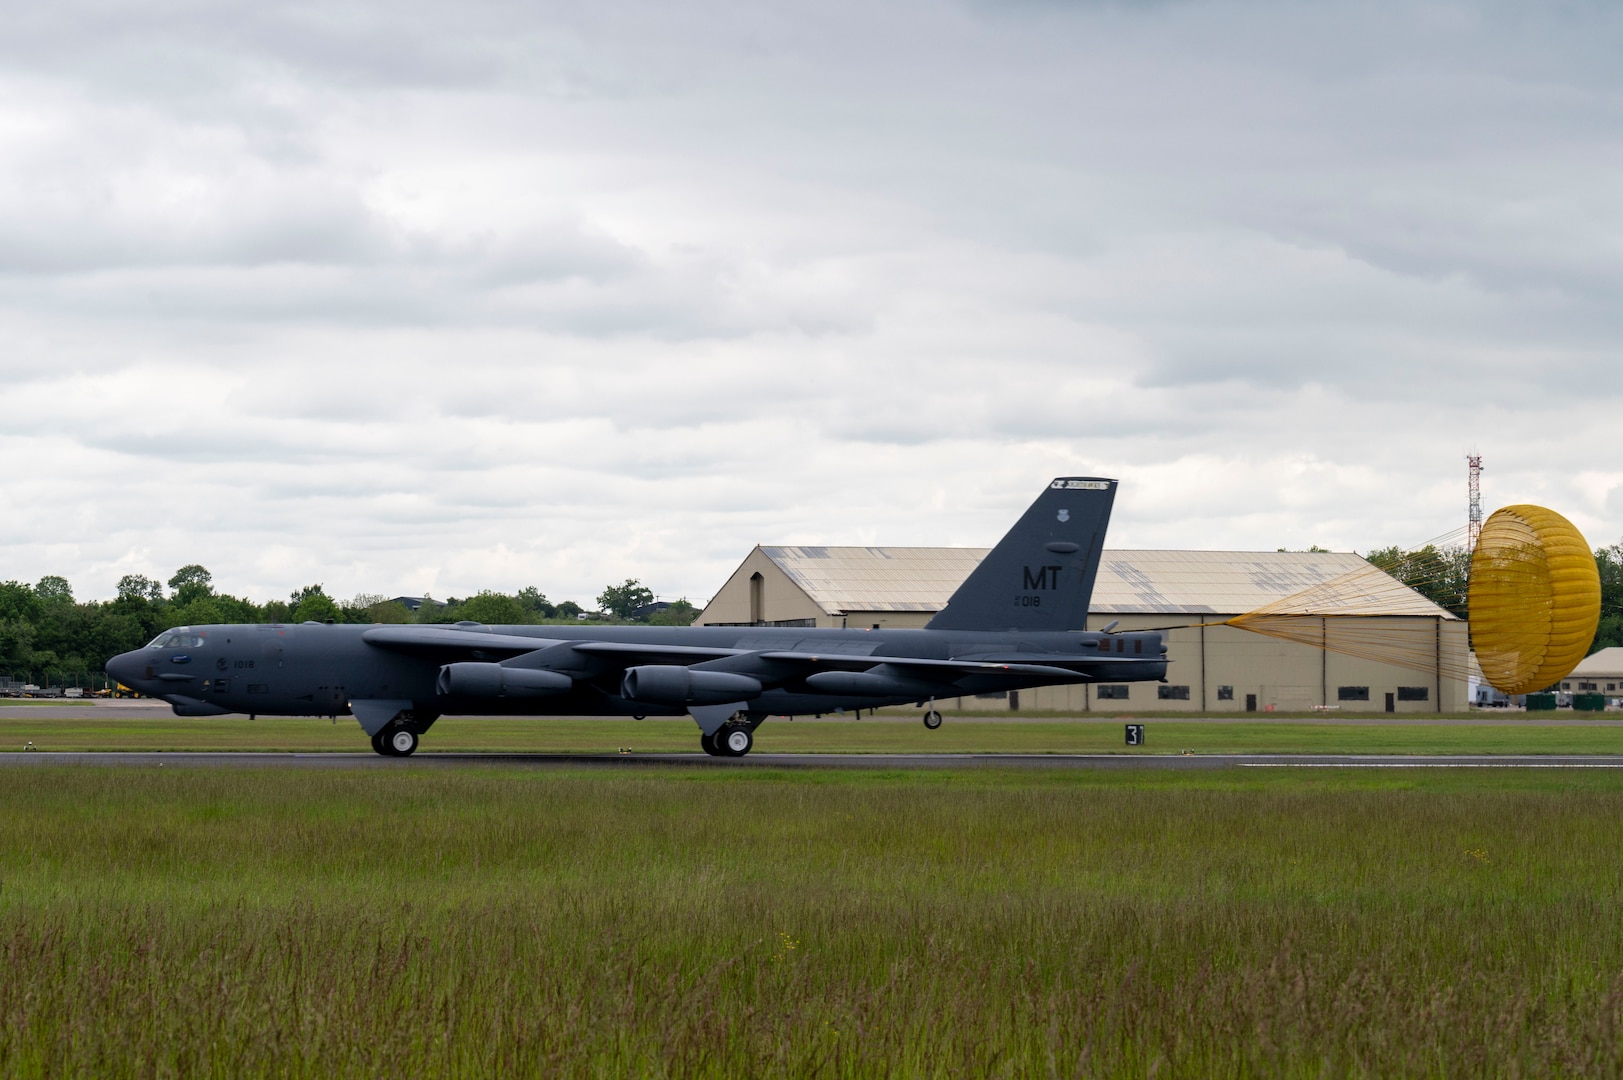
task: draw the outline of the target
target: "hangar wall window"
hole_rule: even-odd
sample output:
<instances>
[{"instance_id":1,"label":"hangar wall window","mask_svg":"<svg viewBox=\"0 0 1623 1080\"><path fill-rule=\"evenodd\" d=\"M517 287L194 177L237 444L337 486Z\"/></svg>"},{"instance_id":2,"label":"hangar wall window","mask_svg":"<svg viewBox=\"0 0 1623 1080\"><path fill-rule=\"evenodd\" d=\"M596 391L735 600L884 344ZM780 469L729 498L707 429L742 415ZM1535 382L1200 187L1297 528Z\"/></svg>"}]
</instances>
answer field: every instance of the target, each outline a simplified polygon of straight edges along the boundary
<instances>
[{"instance_id":1,"label":"hangar wall window","mask_svg":"<svg viewBox=\"0 0 1623 1080\"><path fill-rule=\"evenodd\" d=\"M1397 701L1428 701L1430 688L1425 686L1417 687L1408 687L1400 686L1397 690Z\"/></svg>"},{"instance_id":2,"label":"hangar wall window","mask_svg":"<svg viewBox=\"0 0 1623 1080\"><path fill-rule=\"evenodd\" d=\"M1598 689L1597 683L1581 681L1578 684L1578 691L1594 691Z\"/></svg>"},{"instance_id":3,"label":"hangar wall window","mask_svg":"<svg viewBox=\"0 0 1623 1080\"><path fill-rule=\"evenodd\" d=\"M1008 696L1008 692L995 692L991 693L974 694L975 698L981 700L1006 700Z\"/></svg>"},{"instance_id":4,"label":"hangar wall window","mask_svg":"<svg viewBox=\"0 0 1623 1080\"><path fill-rule=\"evenodd\" d=\"M1221 701L1230 701L1234 700L1234 690L1232 685L1220 685L1217 689L1216 698Z\"/></svg>"},{"instance_id":5,"label":"hangar wall window","mask_svg":"<svg viewBox=\"0 0 1623 1080\"><path fill-rule=\"evenodd\" d=\"M1370 701L1369 686L1340 686L1338 690L1338 701Z\"/></svg>"},{"instance_id":6,"label":"hangar wall window","mask_svg":"<svg viewBox=\"0 0 1623 1080\"><path fill-rule=\"evenodd\" d=\"M1159 700L1190 700L1190 687L1186 685L1161 685L1157 688Z\"/></svg>"},{"instance_id":7,"label":"hangar wall window","mask_svg":"<svg viewBox=\"0 0 1623 1080\"><path fill-rule=\"evenodd\" d=\"M1564 691L1571 691L1571 686L1570 682L1562 682L1560 685L1560 689Z\"/></svg>"},{"instance_id":8,"label":"hangar wall window","mask_svg":"<svg viewBox=\"0 0 1623 1080\"><path fill-rule=\"evenodd\" d=\"M1097 689L1097 696L1102 700L1125 700L1129 698L1129 687L1125 685L1099 685Z\"/></svg>"},{"instance_id":9,"label":"hangar wall window","mask_svg":"<svg viewBox=\"0 0 1623 1080\"><path fill-rule=\"evenodd\" d=\"M816 627L816 619L804 618L802 619L776 620L770 622L769 625L777 627Z\"/></svg>"}]
</instances>

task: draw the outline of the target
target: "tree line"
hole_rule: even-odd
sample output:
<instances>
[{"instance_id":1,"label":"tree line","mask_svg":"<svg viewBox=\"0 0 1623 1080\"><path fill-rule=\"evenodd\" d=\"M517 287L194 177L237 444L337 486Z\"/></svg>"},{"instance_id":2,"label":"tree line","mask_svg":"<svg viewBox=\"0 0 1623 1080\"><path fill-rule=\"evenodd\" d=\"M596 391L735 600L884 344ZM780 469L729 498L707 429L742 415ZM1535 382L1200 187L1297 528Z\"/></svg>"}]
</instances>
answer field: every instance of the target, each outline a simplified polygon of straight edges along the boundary
<instances>
[{"instance_id":1,"label":"tree line","mask_svg":"<svg viewBox=\"0 0 1623 1080\"><path fill-rule=\"evenodd\" d=\"M365 593L343 601L332 598L320 583L295 590L287 599L259 603L215 590L211 573L199 564L183 566L165 584L140 574L125 575L118 583L117 597L110 601L76 601L68 580L51 574L32 586L15 581L0 582L0 678L30 674L41 680L51 673L100 673L110 657L139 647L174 626L226 623L295 623L309 621L361 624L406 623L447 624L466 620L488 624L575 623L584 615L615 622L640 622L653 625L688 625L698 612L685 599L654 611L654 593L635 579L607 587L597 599L599 610L591 613L573 601L552 602L535 586L510 594L486 590L465 598L451 597L439 602L427 596L416 610L385 596Z\"/></svg>"}]
</instances>

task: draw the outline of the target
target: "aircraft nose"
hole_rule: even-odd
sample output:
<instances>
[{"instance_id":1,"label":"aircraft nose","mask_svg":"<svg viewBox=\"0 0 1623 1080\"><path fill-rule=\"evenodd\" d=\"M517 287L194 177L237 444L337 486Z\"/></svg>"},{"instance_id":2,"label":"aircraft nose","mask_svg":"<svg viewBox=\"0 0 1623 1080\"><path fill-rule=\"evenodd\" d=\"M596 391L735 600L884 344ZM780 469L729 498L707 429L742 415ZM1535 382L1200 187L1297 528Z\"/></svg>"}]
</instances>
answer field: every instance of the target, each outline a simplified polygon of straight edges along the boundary
<instances>
[{"instance_id":1,"label":"aircraft nose","mask_svg":"<svg viewBox=\"0 0 1623 1080\"><path fill-rule=\"evenodd\" d=\"M105 669L108 675L126 686L131 686L139 677L144 668L139 652L127 652L113 657L106 662Z\"/></svg>"}]
</instances>

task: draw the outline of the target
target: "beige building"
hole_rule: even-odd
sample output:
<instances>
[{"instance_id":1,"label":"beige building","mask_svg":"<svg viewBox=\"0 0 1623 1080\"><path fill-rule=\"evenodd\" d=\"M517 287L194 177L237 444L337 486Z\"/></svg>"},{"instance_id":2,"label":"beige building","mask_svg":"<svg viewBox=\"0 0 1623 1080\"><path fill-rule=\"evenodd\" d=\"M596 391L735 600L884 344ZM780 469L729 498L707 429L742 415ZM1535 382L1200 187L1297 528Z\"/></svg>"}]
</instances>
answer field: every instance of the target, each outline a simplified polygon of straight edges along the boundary
<instances>
[{"instance_id":1,"label":"beige building","mask_svg":"<svg viewBox=\"0 0 1623 1080\"><path fill-rule=\"evenodd\" d=\"M1010 709L1081 711L1216 711L1337 709L1349 711L1434 712L1466 709L1466 623L1411 590L1393 586L1373 596L1356 581L1371 570L1362 557L1349 553L1106 550L1102 560L1086 629L1099 629L1114 621L1120 630L1165 629L1171 666L1167 682L1049 687L1017 692L1004 699ZM696 621L696 625L754 625L886 628L923 627L986 554L986 549L764 546L753 549ZM1354 623L1328 616L1356 616L1356 656L1226 626L1209 625L1289 598L1293 632L1312 636L1316 623L1332 642ZM1364 656L1403 656L1403 666Z\"/></svg>"},{"instance_id":2,"label":"beige building","mask_svg":"<svg viewBox=\"0 0 1623 1080\"><path fill-rule=\"evenodd\" d=\"M1563 692L1609 694L1616 696L1623 691L1623 647L1613 647L1600 650L1583 659L1569 676L1561 681L1558 689Z\"/></svg>"}]
</instances>

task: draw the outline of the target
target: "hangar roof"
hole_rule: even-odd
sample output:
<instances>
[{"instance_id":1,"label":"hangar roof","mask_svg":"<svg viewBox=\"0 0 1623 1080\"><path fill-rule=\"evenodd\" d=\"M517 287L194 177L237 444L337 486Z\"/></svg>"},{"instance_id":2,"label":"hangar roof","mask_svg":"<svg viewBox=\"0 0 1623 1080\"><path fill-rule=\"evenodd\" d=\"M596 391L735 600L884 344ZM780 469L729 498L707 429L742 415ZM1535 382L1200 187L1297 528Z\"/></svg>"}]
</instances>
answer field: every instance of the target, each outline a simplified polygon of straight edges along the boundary
<instances>
[{"instance_id":1,"label":"hangar roof","mask_svg":"<svg viewBox=\"0 0 1623 1080\"><path fill-rule=\"evenodd\" d=\"M1238 614L1273 605L1282 613L1311 614L1452 616L1416 592L1394 581L1354 553L1196 551L1121 549L1104 551L1090 610L1096 613ZM970 548L764 546L759 550L829 615L855 611L938 611L990 549Z\"/></svg>"},{"instance_id":2,"label":"hangar roof","mask_svg":"<svg viewBox=\"0 0 1623 1080\"><path fill-rule=\"evenodd\" d=\"M1580 661L1568 678L1612 677L1623 676L1623 647L1612 647L1599 650Z\"/></svg>"},{"instance_id":3,"label":"hangar roof","mask_svg":"<svg viewBox=\"0 0 1623 1080\"><path fill-rule=\"evenodd\" d=\"M907 611L936 612L944 608L948 599L990 549L945 547L889 547L763 546L760 550L829 615L853 611Z\"/></svg>"}]
</instances>

